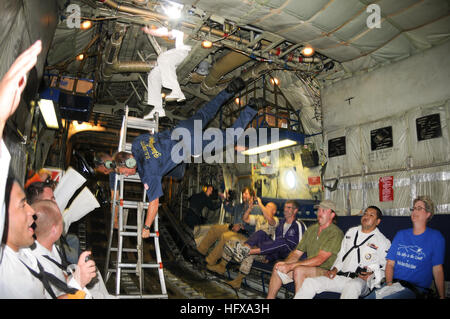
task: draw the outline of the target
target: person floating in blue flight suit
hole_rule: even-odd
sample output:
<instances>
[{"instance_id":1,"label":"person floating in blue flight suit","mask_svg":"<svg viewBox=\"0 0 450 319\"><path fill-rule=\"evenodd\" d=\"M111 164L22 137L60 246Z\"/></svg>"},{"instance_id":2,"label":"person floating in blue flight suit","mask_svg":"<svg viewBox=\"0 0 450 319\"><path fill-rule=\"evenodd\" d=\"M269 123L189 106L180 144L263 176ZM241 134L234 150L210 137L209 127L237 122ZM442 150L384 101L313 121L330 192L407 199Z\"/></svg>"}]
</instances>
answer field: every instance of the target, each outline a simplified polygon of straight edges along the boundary
<instances>
[{"instance_id":1,"label":"person floating in blue flight suit","mask_svg":"<svg viewBox=\"0 0 450 319\"><path fill-rule=\"evenodd\" d=\"M202 131L206 126L216 115L219 110L228 100L245 87L245 82L239 77L232 80L228 86L190 118L182 121L173 129L152 134L148 133L139 136L132 142L132 154L125 152L119 152L114 155L114 159L116 168L116 173L127 176L136 174L136 169L139 174L142 183L144 184L149 202L148 209L142 233L142 238L148 238L150 235L150 228L157 213L159 202L159 197L163 196L163 193L161 181L164 176L171 176L175 178L180 178L184 175L185 167L185 163L173 160L173 151L175 147L179 146L180 140L172 139L172 134L176 129L188 131L191 134L188 140L182 139L182 144L185 145L194 157L200 156L204 146L211 142L202 140L199 145L195 138L195 134L200 122ZM235 130L240 128L245 129L249 123L258 112L248 104L240 113L239 117L235 122L233 126ZM237 135L233 143L240 137ZM225 136L223 130L221 136Z\"/></svg>"}]
</instances>

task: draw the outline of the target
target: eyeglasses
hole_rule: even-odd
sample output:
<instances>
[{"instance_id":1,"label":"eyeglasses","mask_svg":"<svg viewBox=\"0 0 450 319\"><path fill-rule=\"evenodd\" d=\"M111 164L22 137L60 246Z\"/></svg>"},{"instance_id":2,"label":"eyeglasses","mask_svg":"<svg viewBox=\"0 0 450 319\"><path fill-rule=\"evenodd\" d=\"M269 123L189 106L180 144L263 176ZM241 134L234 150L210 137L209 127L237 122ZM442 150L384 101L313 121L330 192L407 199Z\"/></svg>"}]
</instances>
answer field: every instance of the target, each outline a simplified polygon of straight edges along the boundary
<instances>
[{"instance_id":1,"label":"eyeglasses","mask_svg":"<svg viewBox=\"0 0 450 319\"><path fill-rule=\"evenodd\" d=\"M293 206L285 206L285 209L295 209L295 207Z\"/></svg>"},{"instance_id":2,"label":"eyeglasses","mask_svg":"<svg viewBox=\"0 0 450 319\"><path fill-rule=\"evenodd\" d=\"M423 211L421 210L425 211L425 208L423 207L417 206L419 207L416 207L410 208L410 211L413 212L414 210L419 211Z\"/></svg>"}]
</instances>

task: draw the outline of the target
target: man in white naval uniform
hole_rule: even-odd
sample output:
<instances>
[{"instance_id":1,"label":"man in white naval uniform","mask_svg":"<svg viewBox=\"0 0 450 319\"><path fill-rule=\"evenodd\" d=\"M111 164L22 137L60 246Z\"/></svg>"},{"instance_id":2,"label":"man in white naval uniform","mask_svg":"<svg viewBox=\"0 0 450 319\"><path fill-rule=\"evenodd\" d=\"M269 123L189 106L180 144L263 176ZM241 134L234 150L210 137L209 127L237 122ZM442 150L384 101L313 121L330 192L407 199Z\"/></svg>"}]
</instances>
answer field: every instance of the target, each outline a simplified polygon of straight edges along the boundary
<instances>
[{"instance_id":1,"label":"man in white naval uniform","mask_svg":"<svg viewBox=\"0 0 450 319\"><path fill-rule=\"evenodd\" d=\"M346 233L342 241L341 248L332 267L325 276L311 278L307 278L300 289L296 292L295 299L311 299L317 294L325 291L341 293L340 299L356 299L360 296L365 296L375 287L380 287L380 282L384 277L384 271L386 263L386 255L391 243L377 228L381 220L382 216L381 210L375 206L369 206L365 211L361 219L361 225L349 229Z\"/></svg>"},{"instance_id":2,"label":"man in white naval uniform","mask_svg":"<svg viewBox=\"0 0 450 319\"><path fill-rule=\"evenodd\" d=\"M96 276L96 269L94 260L86 260L86 257L92 253L88 251L83 252L80 256L77 265L70 265L69 269L67 264L62 257L62 253L54 243L60 238L63 228L62 216L56 203L50 200L41 200L33 203L31 206L35 211L37 217L35 234L37 239L35 242L35 247L31 250L43 267L45 271L56 276L60 280L69 286L83 291L86 294L84 298L92 298L91 293L86 289L86 285ZM57 287L53 287L54 293L58 297L66 293ZM47 298L51 297L47 292Z\"/></svg>"},{"instance_id":3,"label":"man in white naval uniform","mask_svg":"<svg viewBox=\"0 0 450 319\"><path fill-rule=\"evenodd\" d=\"M45 298L45 290L43 282L33 276L29 269L39 273L40 271L36 259L31 253L29 247L34 241L33 236L34 210L27 204L25 194L17 181L9 177L6 182L5 199L7 228L5 228L5 241L2 245L2 258L0 266L0 298L25 299L40 299Z\"/></svg>"},{"instance_id":4,"label":"man in white naval uniform","mask_svg":"<svg viewBox=\"0 0 450 319\"><path fill-rule=\"evenodd\" d=\"M8 150L5 145L3 139L3 131L8 119L16 110L19 104L23 90L25 89L27 81L27 74L35 65L37 61L37 57L42 49L42 45L41 41L36 41L31 47L26 50L17 58L3 77L0 82L0 168L0 241L3 234L5 223L5 214L6 208L4 203L5 185L8 174L8 170L11 157ZM1 249L0 247L0 264L1 262Z\"/></svg>"},{"instance_id":5,"label":"man in white naval uniform","mask_svg":"<svg viewBox=\"0 0 450 319\"><path fill-rule=\"evenodd\" d=\"M32 268L38 270L37 261L28 249L21 250L21 247L26 247L33 242L32 229L34 211L26 202L24 193L19 184L11 179L7 182L9 164L11 157L3 141L3 130L9 117L16 111L27 82L27 73L33 68L37 61L37 57L42 49L42 41L36 41L33 45L22 53L14 62L0 81L0 162L1 166L0 175L0 239L5 240L0 246L0 298L44 298L44 287L41 281L33 277L22 261ZM13 216L8 216L8 209Z\"/></svg>"}]
</instances>

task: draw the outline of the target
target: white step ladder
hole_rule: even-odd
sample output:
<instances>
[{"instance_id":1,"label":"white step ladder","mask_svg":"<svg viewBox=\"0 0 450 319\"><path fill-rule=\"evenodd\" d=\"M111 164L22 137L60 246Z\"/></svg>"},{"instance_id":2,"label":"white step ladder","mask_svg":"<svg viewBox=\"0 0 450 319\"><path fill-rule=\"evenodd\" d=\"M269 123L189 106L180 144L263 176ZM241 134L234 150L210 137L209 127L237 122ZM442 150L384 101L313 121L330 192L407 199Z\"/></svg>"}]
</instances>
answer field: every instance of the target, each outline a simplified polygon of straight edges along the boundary
<instances>
[{"instance_id":1,"label":"white step ladder","mask_svg":"<svg viewBox=\"0 0 450 319\"><path fill-rule=\"evenodd\" d=\"M111 207L111 223L105 267L105 282L107 282L112 272L116 274L115 296L119 298L155 298L164 299L168 298L165 282L159 242L158 213L153 221L154 232L150 233L150 237L154 239L154 245L156 253L156 263L143 263L143 247L142 232L144 216L148 207L148 202L146 202L146 192L142 184L143 196L141 201L136 201L124 200L124 192L125 182L141 182L140 178L138 174L126 177L122 175L116 174L114 190L114 196ZM127 132L128 128L157 132L158 130L158 115L156 112L154 120L150 121L128 116L128 106L126 106L120 134L120 138L118 152L122 151L131 152L131 143L127 143ZM143 270L152 268L158 270L159 279L161 287L161 294L147 295L143 294L144 278ZM121 283L130 283L129 273L137 275L139 283L139 289L134 288L128 289L124 286L125 291L134 291L127 294L120 294ZM118 207L118 220L117 243L116 247L112 246L114 231L114 223L116 207ZM130 263L123 262L122 257L122 253L137 253L137 258L136 262ZM136 237L136 248L124 248L124 237ZM127 225L128 216L130 211L136 211L136 225ZM116 251L117 257L115 263L111 259L111 253ZM119 199L116 198L117 191L119 191Z\"/></svg>"}]
</instances>

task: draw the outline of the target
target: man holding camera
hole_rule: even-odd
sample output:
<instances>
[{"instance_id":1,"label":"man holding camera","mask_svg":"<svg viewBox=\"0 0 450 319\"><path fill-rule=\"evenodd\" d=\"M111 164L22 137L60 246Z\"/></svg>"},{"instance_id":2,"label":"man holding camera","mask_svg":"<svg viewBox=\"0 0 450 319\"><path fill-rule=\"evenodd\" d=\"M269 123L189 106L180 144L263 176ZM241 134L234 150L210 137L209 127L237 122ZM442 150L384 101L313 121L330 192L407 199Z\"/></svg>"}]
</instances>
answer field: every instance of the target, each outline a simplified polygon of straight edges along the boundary
<instances>
[{"instance_id":1,"label":"man holding camera","mask_svg":"<svg viewBox=\"0 0 450 319\"><path fill-rule=\"evenodd\" d=\"M306 278L303 284L297 292L294 298L299 299L311 299L318 293L327 291L332 292L341 293L340 299L356 299L367 294L375 287L379 287L380 282L384 277L384 271L386 263L386 255L391 243L377 228L382 218L382 212L377 206L369 206L365 211L361 219L361 225L349 229L346 233L341 244L341 248L331 269L323 276L310 278Z\"/></svg>"}]
</instances>

